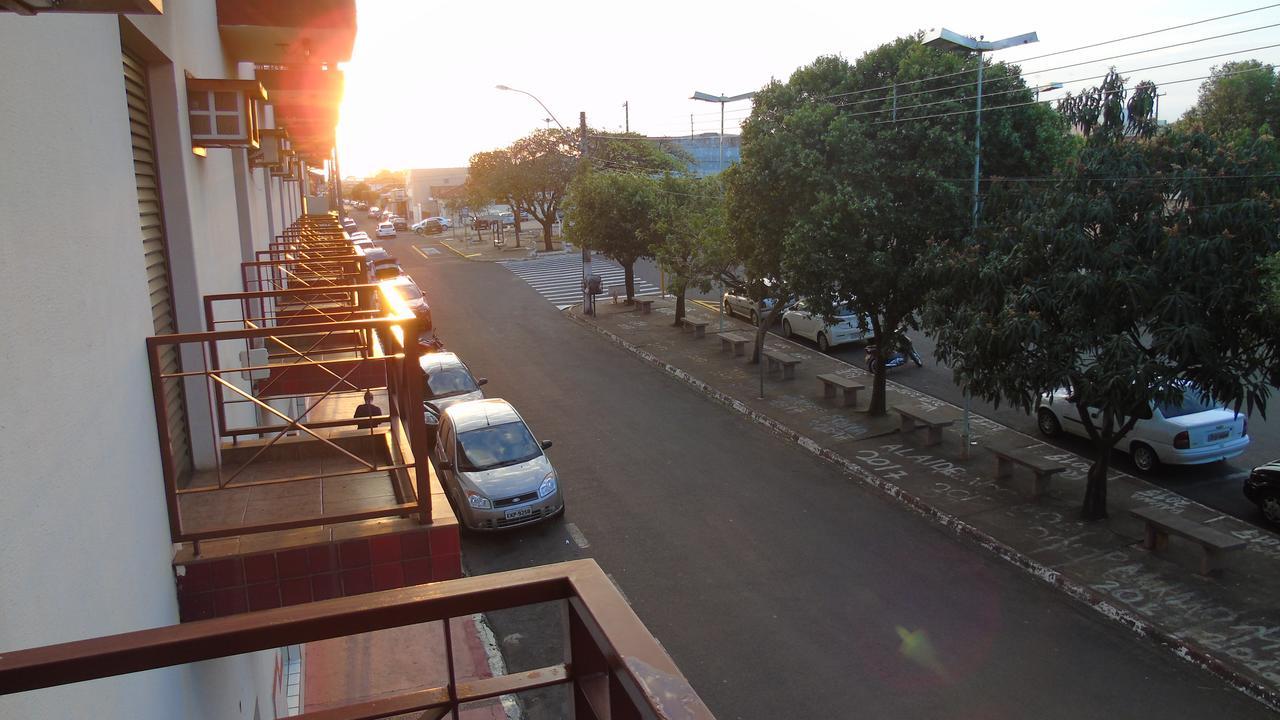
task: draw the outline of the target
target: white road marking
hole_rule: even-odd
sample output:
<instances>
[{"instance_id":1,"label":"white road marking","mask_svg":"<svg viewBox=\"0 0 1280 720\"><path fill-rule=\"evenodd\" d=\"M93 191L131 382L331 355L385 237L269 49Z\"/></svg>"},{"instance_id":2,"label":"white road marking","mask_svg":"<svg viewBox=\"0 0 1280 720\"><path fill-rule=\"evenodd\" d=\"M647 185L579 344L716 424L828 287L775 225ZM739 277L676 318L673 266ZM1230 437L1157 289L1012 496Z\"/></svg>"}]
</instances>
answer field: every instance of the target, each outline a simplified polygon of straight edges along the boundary
<instances>
[{"instance_id":1,"label":"white road marking","mask_svg":"<svg viewBox=\"0 0 1280 720\"><path fill-rule=\"evenodd\" d=\"M570 307L581 300L582 290L582 266L581 257L576 255L563 255L539 259L502 261L498 263L526 282L536 291L559 309ZM625 282L625 272L619 264L605 258L597 257L592 260L590 268L592 273L601 276L606 295L615 287L622 287ZM659 289L636 276L634 282L635 292L640 295L656 294Z\"/></svg>"},{"instance_id":2,"label":"white road marking","mask_svg":"<svg viewBox=\"0 0 1280 720\"><path fill-rule=\"evenodd\" d=\"M573 540L581 549L585 549L589 547L589 543L580 529L574 523L566 523L566 529Z\"/></svg>"}]
</instances>

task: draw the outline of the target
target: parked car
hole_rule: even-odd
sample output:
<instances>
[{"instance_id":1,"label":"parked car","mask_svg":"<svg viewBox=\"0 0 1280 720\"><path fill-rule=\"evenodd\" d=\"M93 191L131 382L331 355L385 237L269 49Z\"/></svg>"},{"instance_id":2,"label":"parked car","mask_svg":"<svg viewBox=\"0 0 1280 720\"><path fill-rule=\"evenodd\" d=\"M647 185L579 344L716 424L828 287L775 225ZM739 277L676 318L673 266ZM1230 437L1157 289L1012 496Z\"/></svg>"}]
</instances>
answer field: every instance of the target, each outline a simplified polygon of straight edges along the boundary
<instances>
[{"instance_id":1,"label":"parked car","mask_svg":"<svg viewBox=\"0 0 1280 720\"><path fill-rule=\"evenodd\" d=\"M785 337L799 336L814 341L821 352L826 352L829 347L846 343L869 340L874 335L870 316L860 315L847 307L838 309L833 323L828 324L820 313L815 313L809 302L801 301L783 313L783 333Z\"/></svg>"},{"instance_id":2,"label":"parked car","mask_svg":"<svg viewBox=\"0 0 1280 720\"><path fill-rule=\"evenodd\" d=\"M426 218L413 225L412 230L416 233L423 235L431 235L443 233L445 227L434 218Z\"/></svg>"},{"instance_id":3,"label":"parked car","mask_svg":"<svg viewBox=\"0 0 1280 720\"><path fill-rule=\"evenodd\" d=\"M440 414L450 406L463 402L484 399L484 393L480 388L488 382L487 378L477 378L454 352L430 352L419 357L424 377L424 417L430 440L434 444Z\"/></svg>"},{"instance_id":4,"label":"parked car","mask_svg":"<svg viewBox=\"0 0 1280 720\"><path fill-rule=\"evenodd\" d=\"M1258 506L1266 520L1280 526L1280 460L1276 460L1253 469L1243 486L1244 495L1252 502Z\"/></svg>"},{"instance_id":5,"label":"parked car","mask_svg":"<svg viewBox=\"0 0 1280 720\"><path fill-rule=\"evenodd\" d=\"M1151 471L1159 464L1201 464L1230 459L1243 453L1250 441L1247 432L1247 418L1243 415L1205 400L1193 386L1186 386L1181 403L1156 403L1150 408L1149 416L1138 419L1134 427L1117 447L1129 453L1137 469L1143 472ZM1087 438L1087 432L1074 406L1069 389L1059 389L1042 397L1037 412L1037 424L1041 433L1051 437L1064 431ZM1089 414L1101 423L1101 411L1090 407Z\"/></svg>"},{"instance_id":6,"label":"parked car","mask_svg":"<svg viewBox=\"0 0 1280 720\"><path fill-rule=\"evenodd\" d=\"M368 210L367 214L370 219L377 218L381 215L381 209L376 206L371 206Z\"/></svg>"},{"instance_id":7,"label":"parked car","mask_svg":"<svg viewBox=\"0 0 1280 720\"><path fill-rule=\"evenodd\" d=\"M362 239L369 239L368 233L364 231L358 231L351 233L349 233L349 237L352 242Z\"/></svg>"},{"instance_id":8,"label":"parked car","mask_svg":"<svg viewBox=\"0 0 1280 720\"><path fill-rule=\"evenodd\" d=\"M429 220L434 220L441 224L444 228L448 229L452 229L452 221L448 218L441 216L434 216L426 219Z\"/></svg>"},{"instance_id":9,"label":"parked car","mask_svg":"<svg viewBox=\"0 0 1280 720\"><path fill-rule=\"evenodd\" d=\"M749 298L745 296L726 292L722 301L724 312L729 316L739 315L749 320L754 325L758 325L760 317L768 312L775 303L775 299L767 298L757 305Z\"/></svg>"},{"instance_id":10,"label":"parked car","mask_svg":"<svg viewBox=\"0 0 1280 720\"><path fill-rule=\"evenodd\" d=\"M397 216L393 216L391 219L392 224L396 230L408 230L408 224L404 217Z\"/></svg>"},{"instance_id":11,"label":"parked car","mask_svg":"<svg viewBox=\"0 0 1280 720\"><path fill-rule=\"evenodd\" d=\"M376 246L364 252L364 258L369 275L374 280L390 279L404 274L396 258L383 248Z\"/></svg>"},{"instance_id":12,"label":"parked car","mask_svg":"<svg viewBox=\"0 0 1280 720\"><path fill-rule=\"evenodd\" d=\"M511 212L504 212L499 215L499 220L503 226L515 226L515 215Z\"/></svg>"},{"instance_id":13,"label":"parked car","mask_svg":"<svg viewBox=\"0 0 1280 720\"><path fill-rule=\"evenodd\" d=\"M389 222L383 222L378 225L376 233L378 237L397 237L396 229L393 223Z\"/></svg>"},{"instance_id":14,"label":"parked car","mask_svg":"<svg viewBox=\"0 0 1280 720\"><path fill-rule=\"evenodd\" d=\"M383 287L399 296L406 306L416 314L430 317L430 309L426 299L420 288L412 278L406 275L397 275L386 280Z\"/></svg>"},{"instance_id":15,"label":"parked car","mask_svg":"<svg viewBox=\"0 0 1280 720\"><path fill-rule=\"evenodd\" d=\"M562 515L565 507L556 472L544 451L552 446L550 441L538 442L516 410L504 399L486 399L455 404L442 411L433 457L443 488L452 501L464 526L471 529L492 530L512 527Z\"/></svg>"},{"instance_id":16,"label":"parked car","mask_svg":"<svg viewBox=\"0 0 1280 720\"><path fill-rule=\"evenodd\" d=\"M493 219L476 216L471 219L472 229L478 231L489 230L494 223Z\"/></svg>"},{"instance_id":17,"label":"parked car","mask_svg":"<svg viewBox=\"0 0 1280 720\"><path fill-rule=\"evenodd\" d=\"M353 247L358 248L365 252L378 247L373 241L366 236L362 238L353 238L352 243Z\"/></svg>"}]
</instances>

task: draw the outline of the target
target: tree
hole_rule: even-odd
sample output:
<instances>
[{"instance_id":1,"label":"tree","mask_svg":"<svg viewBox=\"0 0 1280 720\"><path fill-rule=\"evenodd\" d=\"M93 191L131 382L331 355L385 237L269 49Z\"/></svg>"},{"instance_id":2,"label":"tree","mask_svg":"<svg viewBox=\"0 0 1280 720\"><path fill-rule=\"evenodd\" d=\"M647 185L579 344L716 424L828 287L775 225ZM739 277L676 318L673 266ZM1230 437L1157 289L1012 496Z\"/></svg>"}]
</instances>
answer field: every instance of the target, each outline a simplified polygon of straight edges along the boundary
<instances>
[{"instance_id":1,"label":"tree","mask_svg":"<svg viewBox=\"0 0 1280 720\"><path fill-rule=\"evenodd\" d=\"M376 202L378 196L367 183L361 181L349 189L346 193L349 199L359 202L372 203Z\"/></svg>"},{"instance_id":2,"label":"tree","mask_svg":"<svg viewBox=\"0 0 1280 720\"><path fill-rule=\"evenodd\" d=\"M652 246L656 261L671 278L671 288L676 300L674 325L680 326L686 314L686 292L691 286L707 293L711 288L711 281L722 273L729 264L722 185L719 177L699 178L684 178L667 175L659 181L655 230L659 239Z\"/></svg>"},{"instance_id":3,"label":"tree","mask_svg":"<svg viewBox=\"0 0 1280 720\"><path fill-rule=\"evenodd\" d=\"M565 237L572 242L599 250L619 263L624 269L627 303L634 300L634 262L651 254L650 247L656 236L654 224L657 217L657 180L643 175L597 171L587 171L576 178L570 189L567 210L574 222L566 229Z\"/></svg>"},{"instance_id":4,"label":"tree","mask_svg":"<svg viewBox=\"0 0 1280 720\"><path fill-rule=\"evenodd\" d=\"M967 83L977 79L974 60L924 47L918 35L881 46L851 64L839 57L822 57L795 72L786 83L773 82L756 95L753 111L743 128L742 162L730 175L730 216L734 232L750 234L750 257L770 257L771 272L782 276L781 288L804 297L829 320L841 305L870 316L877 344L888 349L902 346L904 328L913 327L925 294L921 290L922 260L929 246L958 244L970 234L972 197L968 178L973 166L974 95ZM987 175L1038 175L1046 172L1070 150L1063 123L1052 112L1036 104L1015 67L999 64L988 67L983 128L984 170ZM875 371L870 413L886 413L886 372L882 363Z\"/></svg>"},{"instance_id":5,"label":"tree","mask_svg":"<svg viewBox=\"0 0 1280 720\"><path fill-rule=\"evenodd\" d=\"M1089 133L1084 151L1048 184L1009 181L992 194L989 215L974 245L939 249L935 287L924 317L937 342L937 354L974 393L998 405L1002 401L1031 412L1044 394L1064 386L1097 454L1090 470L1081 516L1089 520L1106 517L1107 474L1111 451L1156 402L1177 402L1188 392L1232 406L1264 409L1269 387L1279 377L1277 312L1266 310L1259 264L1280 248L1275 179L1261 172L1275 167L1276 151L1270 137L1230 146L1200 131L1156 132L1153 113L1156 86L1142 82L1129 94L1122 78L1112 73L1098 89L1062 104L1069 120Z\"/></svg>"},{"instance_id":6,"label":"tree","mask_svg":"<svg viewBox=\"0 0 1280 720\"><path fill-rule=\"evenodd\" d=\"M1212 70L1211 75L1201 86L1196 104L1189 109L1179 125L1197 125L1210 134L1225 138L1241 133L1256 136L1265 126L1269 135L1280 129L1276 124L1280 117L1280 79L1271 65L1254 60L1227 63Z\"/></svg>"}]
</instances>

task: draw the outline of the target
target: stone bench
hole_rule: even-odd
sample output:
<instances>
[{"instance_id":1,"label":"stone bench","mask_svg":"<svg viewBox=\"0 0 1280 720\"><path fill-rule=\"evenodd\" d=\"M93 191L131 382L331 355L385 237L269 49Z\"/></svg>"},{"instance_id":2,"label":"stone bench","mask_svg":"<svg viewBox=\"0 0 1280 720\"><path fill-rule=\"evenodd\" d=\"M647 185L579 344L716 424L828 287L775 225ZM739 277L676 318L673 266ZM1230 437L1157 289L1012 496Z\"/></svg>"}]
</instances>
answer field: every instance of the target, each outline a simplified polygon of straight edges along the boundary
<instances>
[{"instance_id":1,"label":"stone bench","mask_svg":"<svg viewBox=\"0 0 1280 720\"><path fill-rule=\"evenodd\" d=\"M745 348L746 344L752 341L753 337L737 332L725 332L718 335L721 342L721 351L732 349L733 356L743 356L745 353Z\"/></svg>"},{"instance_id":2,"label":"stone bench","mask_svg":"<svg viewBox=\"0 0 1280 720\"><path fill-rule=\"evenodd\" d=\"M865 385L836 374L821 374L816 377L822 386L824 398L836 398L837 388L843 392L843 405L847 407L856 406L859 391L865 389Z\"/></svg>"},{"instance_id":3,"label":"stone bench","mask_svg":"<svg viewBox=\"0 0 1280 720\"><path fill-rule=\"evenodd\" d=\"M706 327L710 324L706 321L694 320L688 317L682 318L682 332L692 331L695 339L704 338Z\"/></svg>"},{"instance_id":4,"label":"stone bench","mask_svg":"<svg viewBox=\"0 0 1280 720\"><path fill-rule=\"evenodd\" d=\"M1130 509L1130 515L1145 522L1144 548L1156 552L1167 548L1169 534L1181 536L1199 545L1202 550L1200 573L1204 575L1218 574L1225 568L1226 554L1244 548L1247 543L1229 534L1217 530L1202 523L1165 511L1143 507Z\"/></svg>"},{"instance_id":5,"label":"stone bench","mask_svg":"<svg viewBox=\"0 0 1280 720\"><path fill-rule=\"evenodd\" d=\"M650 314L655 301L651 298L646 299L642 298L634 298L634 302L640 314Z\"/></svg>"},{"instance_id":6,"label":"stone bench","mask_svg":"<svg viewBox=\"0 0 1280 720\"><path fill-rule=\"evenodd\" d=\"M997 461L996 479L998 483L1006 482L1012 477L1015 465L1020 465L1034 472L1032 497L1038 498L1048 492L1050 481L1053 475L1066 470L1065 466L1046 459L1031 450L1007 446L986 446L986 450L993 454Z\"/></svg>"},{"instance_id":7,"label":"stone bench","mask_svg":"<svg viewBox=\"0 0 1280 720\"><path fill-rule=\"evenodd\" d=\"M762 354L767 364L767 369L771 374L774 370L781 369L782 379L792 379L795 375L795 368L801 361L790 356L776 351L766 349Z\"/></svg>"},{"instance_id":8,"label":"stone bench","mask_svg":"<svg viewBox=\"0 0 1280 720\"><path fill-rule=\"evenodd\" d=\"M919 425L928 428L926 447L942 443L942 431L961 418L949 408L941 407L932 409L922 405L910 403L903 403L891 408L901 416L900 430L903 435L913 432Z\"/></svg>"}]
</instances>

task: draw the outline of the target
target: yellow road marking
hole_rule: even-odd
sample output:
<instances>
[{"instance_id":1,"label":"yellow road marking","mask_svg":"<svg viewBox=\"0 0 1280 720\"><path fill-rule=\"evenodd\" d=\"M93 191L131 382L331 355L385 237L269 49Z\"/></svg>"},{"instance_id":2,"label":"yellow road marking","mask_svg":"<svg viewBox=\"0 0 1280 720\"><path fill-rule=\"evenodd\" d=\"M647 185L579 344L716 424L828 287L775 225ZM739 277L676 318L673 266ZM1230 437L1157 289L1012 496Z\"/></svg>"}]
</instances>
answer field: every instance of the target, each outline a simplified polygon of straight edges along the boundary
<instances>
[{"instance_id":1,"label":"yellow road marking","mask_svg":"<svg viewBox=\"0 0 1280 720\"><path fill-rule=\"evenodd\" d=\"M707 309L712 311L719 312L720 309L718 305L704 300L696 299L692 299L692 303L693 302L702 306Z\"/></svg>"},{"instance_id":2,"label":"yellow road marking","mask_svg":"<svg viewBox=\"0 0 1280 720\"><path fill-rule=\"evenodd\" d=\"M467 259L481 255L481 253L465 254L449 245L441 241L438 241L440 245L462 258Z\"/></svg>"},{"instance_id":3,"label":"yellow road marking","mask_svg":"<svg viewBox=\"0 0 1280 720\"><path fill-rule=\"evenodd\" d=\"M429 258L421 248L417 246L411 246L418 254L424 258L424 260L429 260Z\"/></svg>"}]
</instances>

